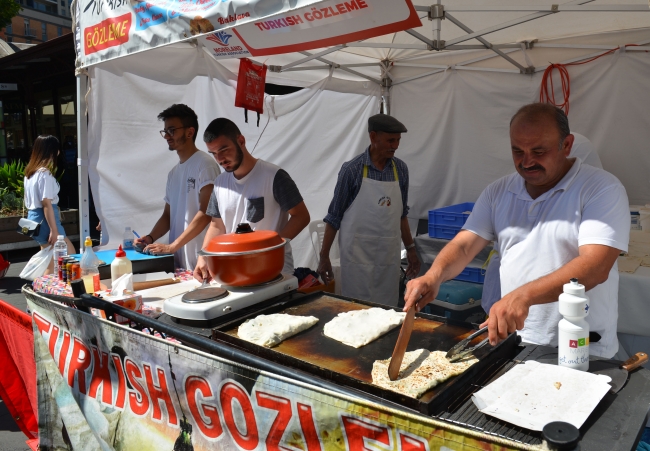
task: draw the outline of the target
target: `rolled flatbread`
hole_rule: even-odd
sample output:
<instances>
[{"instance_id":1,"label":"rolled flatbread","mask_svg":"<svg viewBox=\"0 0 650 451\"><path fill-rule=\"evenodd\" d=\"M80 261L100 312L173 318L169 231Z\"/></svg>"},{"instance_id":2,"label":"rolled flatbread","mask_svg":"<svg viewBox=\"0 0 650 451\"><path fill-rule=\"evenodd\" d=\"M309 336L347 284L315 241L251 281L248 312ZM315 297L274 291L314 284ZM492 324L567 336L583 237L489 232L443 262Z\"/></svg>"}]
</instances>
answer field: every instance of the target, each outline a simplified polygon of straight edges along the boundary
<instances>
[{"instance_id":1,"label":"rolled flatbread","mask_svg":"<svg viewBox=\"0 0 650 451\"><path fill-rule=\"evenodd\" d=\"M309 316L297 316L285 314L272 314L270 315L260 315L255 318L246 320L238 329L238 337L244 340L266 347L272 347L277 345L288 338L315 325L318 321L317 317Z\"/></svg>"},{"instance_id":2,"label":"rolled flatbread","mask_svg":"<svg viewBox=\"0 0 650 451\"><path fill-rule=\"evenodd\" d=\"M340 313L332 320L324 325L324 335L331 338L353 347L358 348L367 344L373 341L396 327L400 326L404 320L406 313L398 312L375 307L367 309L351 311Z\"/></svg>"},{"instance_id":3,"label":"rolled flatbread","mask_svg":"<svg viewBox=\"0 0 650 451\"><path fill-rule=\"evenodd\" d=\"M445 357L446 353L442 351L431 352L421 349L405 353L398 377L395 381L391 381L388 375L388 369L391 359L374 361L372 372L373 384L386 389L414 398L419 398L430 389L452 377L462 373L479 360L472 358L452 363Z\"/></svg>"}]
</instances>

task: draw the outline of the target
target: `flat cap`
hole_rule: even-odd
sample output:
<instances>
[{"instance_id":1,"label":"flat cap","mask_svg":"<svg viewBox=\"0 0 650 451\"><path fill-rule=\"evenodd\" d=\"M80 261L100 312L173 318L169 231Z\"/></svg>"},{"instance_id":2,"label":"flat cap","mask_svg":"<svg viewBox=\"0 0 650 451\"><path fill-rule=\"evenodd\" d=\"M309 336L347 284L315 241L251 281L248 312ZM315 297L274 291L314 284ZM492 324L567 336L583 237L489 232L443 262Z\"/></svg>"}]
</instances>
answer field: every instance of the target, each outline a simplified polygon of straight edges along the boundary
<instances>
[{"instance_id":1,"label":"flat cap","mask_svg":"<svg viewBox=\"0 0 650 451\"><path fill-rule=\"evenodd\" d=\"M368 120L368 132L376 131L388 133L406 133L407 131L406 127L400 122L396 119L388 115L382 114L378 114L371 116Z\"/></svg>"}]
</instances>

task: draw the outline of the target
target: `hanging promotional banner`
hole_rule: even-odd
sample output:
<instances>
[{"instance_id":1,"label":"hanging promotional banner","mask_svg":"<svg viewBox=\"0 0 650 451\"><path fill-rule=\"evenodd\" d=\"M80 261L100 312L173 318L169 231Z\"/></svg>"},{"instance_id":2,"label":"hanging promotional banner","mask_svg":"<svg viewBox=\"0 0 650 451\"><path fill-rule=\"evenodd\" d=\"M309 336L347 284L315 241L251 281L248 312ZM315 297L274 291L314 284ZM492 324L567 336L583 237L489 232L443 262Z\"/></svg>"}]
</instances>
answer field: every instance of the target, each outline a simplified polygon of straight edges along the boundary
<instances>
[{"instance_id":1,"label":"hanging promotional banner","mask_svg":"<svg viewBox=\"0 0 650 451\"><path fill-rule=\"evenodd\" d=\"M500 451L531 448L524 445L466 430L422 416L383 407L254 369L185 347L174 341L160 339L61 305L30 291L24 291L33 314L35 358L37 365L39 437L41 449L169 451L203 450L246 451L260 450L279 451L379 450L388 451Z\"/></svg>"},{"instance_id":2,"label":"hanging promotional banner","mask_svg":"<svg viewBox=\"0 0 650 451\"><path fill-rule=\"evenodd\" d=\"M216 59L246 56L259 56L307 50L361 40L420 26L421 22L410 0L146 0L76 0L76 29L78 66L84 67L115 58L169 44L198 38Z\"/></svg>"}]
</instances>

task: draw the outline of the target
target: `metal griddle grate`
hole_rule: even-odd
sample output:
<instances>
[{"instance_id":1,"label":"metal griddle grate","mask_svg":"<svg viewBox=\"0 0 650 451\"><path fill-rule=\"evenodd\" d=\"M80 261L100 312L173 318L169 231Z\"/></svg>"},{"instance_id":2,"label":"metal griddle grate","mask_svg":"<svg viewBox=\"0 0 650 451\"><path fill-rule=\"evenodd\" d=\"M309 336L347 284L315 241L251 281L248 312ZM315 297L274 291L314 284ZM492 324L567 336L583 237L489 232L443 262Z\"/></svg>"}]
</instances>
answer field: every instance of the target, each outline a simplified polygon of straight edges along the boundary
<instances>
[{"instance_id":1,"label":"metal griddle grate","mask_svg":"<svg viewBox=\"0 0 650 451\"><path fill-rule=\"evenodd\" d=\"M542 443L541 433L522 428L486 415L478 411L471 399L471 395L502 375L516 365L516 361L502 359L485 368L479 384L467 384L466 389L447 405L442 408L432 416L437 419L452 423L458 426L528 445L538 445Z\"/></svg>"}]
</instances>

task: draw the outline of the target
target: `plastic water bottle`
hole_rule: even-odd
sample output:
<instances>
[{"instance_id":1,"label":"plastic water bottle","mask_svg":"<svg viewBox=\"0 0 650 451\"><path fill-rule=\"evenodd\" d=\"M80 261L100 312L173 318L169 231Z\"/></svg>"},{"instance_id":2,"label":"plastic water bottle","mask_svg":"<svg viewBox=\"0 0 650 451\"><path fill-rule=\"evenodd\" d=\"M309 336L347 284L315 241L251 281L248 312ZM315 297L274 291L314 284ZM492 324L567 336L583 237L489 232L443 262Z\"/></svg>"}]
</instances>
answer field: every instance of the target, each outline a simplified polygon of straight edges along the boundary
<instances>
[{"instance_id":1,"label":"plastic water bottle","mask_svg":"<svg viewBox=\"0 0 650 451\"><path fill-rule=\"evenodd\" d=\"M53 258L54 260L54 274L58 276L59 280L62 280L61 268L59 266L59 258L67 256L67 244L64 239L64 235L58 235L57 240L54 246Z\"/></svg>"},{"instance_id":2,"label":"plastic water bottle","mask_svg":"<svg viewBox=\"0 0 650 451\"><path fill-rule=\"evenodd\" d=\"M86 237L84 245L84 252L80 262L81 272L81 276L87 293L94 293L100 290L100 277L98 268L99 264L99 260L94 252L92 248L92 241L90 237Z\"/></svg>"},{"instance_id":3,"label":"plastic water bottle","mask_svg":"<svg viewBox=\"0 0 650 451\"><path fill-rule=\"evenodd\" d=\"M558 325L559 330L558 339L558 365L583 371L587 371L589 367L589 325L585 319L589 312L589 300L585 293L585 286L578 283L578 279L572 278L569 283L563 286L563 292L559 297L559 311L563 318Z\"/></svg>"},{"instance_id":4,"label":"plastic water bottle","mask_svg":"<svg viewBox=\"0 0 650 451\"><path fill-rule=\"evenodd\" d=\"M133 234L130 227L125 227L125 231L124 231L122 247L125 250L132 250L133 248L134 235Z\"/></svg>"}]
</instances>

